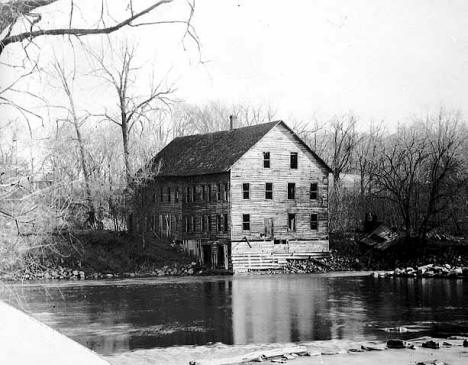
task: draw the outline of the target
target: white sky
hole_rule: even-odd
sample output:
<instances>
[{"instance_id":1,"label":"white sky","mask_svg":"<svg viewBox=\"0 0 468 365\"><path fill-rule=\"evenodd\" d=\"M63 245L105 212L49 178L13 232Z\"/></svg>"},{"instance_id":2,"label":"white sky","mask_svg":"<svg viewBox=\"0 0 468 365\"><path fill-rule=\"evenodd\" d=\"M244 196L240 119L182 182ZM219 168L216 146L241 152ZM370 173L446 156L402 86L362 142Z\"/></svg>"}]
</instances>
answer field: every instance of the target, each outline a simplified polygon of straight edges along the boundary
<instances>
[{"instance_id":1,"label":"white sky","mask_svg":"<svg viewBox=\"0 0 468 365\"><path fill-rule=\"evenodd\" d=\"M277 111L277 119L310 120L314 118L325 120L334 115L351 111L358 115L364 125L370 120L385 120L390 127L414 114L425 113L443 106L459 109L467 116L468 109L468 0L439 1L313 0L197 0L194 21L202 46L201 56L205 63L199 64L194 45L187 41L188 51L184 51L179 41L181 28L175 33L173 26L141 28L125 31L124 35L138 38L140 57L144 60L147 73L153 68L160 74L168 74L178 89L177 96L189 102L202 103L213 99L230 103L240 102L271 105ZM82 87L83 104L91 102L95 104L105 97L102 91L87 84ZM41 39L40 43L60 56L60 42ZM142 85L148 78L148 74L142 74ZM39 86L43 88L47 81L42 79Z\"/></svg>"}]
</instances>

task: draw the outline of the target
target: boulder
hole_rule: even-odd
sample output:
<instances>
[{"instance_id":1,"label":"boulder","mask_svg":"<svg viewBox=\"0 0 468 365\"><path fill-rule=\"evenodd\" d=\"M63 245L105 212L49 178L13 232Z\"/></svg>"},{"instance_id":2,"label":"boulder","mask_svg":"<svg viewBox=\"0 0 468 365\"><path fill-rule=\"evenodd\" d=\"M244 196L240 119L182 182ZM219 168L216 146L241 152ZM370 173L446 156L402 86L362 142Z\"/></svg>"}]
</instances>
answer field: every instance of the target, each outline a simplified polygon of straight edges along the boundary
<instances>
[{"instance_id":1,"label":"boulder","mask_svg":"<svg viewBox=\"0 0 468 365\"><path fill-rule=\"evenodd\" d=\"M423 343L422 342L422 347L425 348L435 349L439 349L439 343L432 340L430 340Z\"/></svg>"},{"instance_id":2,"label":"boulder","mask_svg":"<svg viewBox=\"0 0 468 365\"><path fill-rule=\"evenodd\" d=\"M402 349L406 348L405 343L403 340L399 339L389 339L387 342L387 348L392 349Z\"/></svg>"}]
</instances>

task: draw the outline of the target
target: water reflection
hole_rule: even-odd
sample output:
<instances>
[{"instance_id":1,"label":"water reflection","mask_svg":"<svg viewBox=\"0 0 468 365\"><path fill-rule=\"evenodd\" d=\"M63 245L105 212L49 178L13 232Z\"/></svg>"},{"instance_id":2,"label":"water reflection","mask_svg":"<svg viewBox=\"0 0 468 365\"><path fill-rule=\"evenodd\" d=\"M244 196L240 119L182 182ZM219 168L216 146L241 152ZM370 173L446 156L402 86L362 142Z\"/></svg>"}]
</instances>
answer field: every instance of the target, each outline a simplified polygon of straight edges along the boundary
<instances>
[{"instance_id":1,"label":"water reflection","mask_svg":"<svg viewBox=\"0 0 468 365\"><path fill-rule=\"evenodd\" d=\"M136 349L192 344L201 345L213 342L233 344L288 342L334 339L384 339L395 334L388 334L383 328L405 326L410 330L401 337L413 337L421 335L448 335L468 332L468 282L463 280L413 279L376 279L368 277L333 277L309 275L284 276L263 276L120 281L35 286L29 285L12 288L20 295L22 307L44 322L83 344L103 354L108 354ZM6 300L18 305L17 296L3 296Z\"/></svg>"}]
</instances>

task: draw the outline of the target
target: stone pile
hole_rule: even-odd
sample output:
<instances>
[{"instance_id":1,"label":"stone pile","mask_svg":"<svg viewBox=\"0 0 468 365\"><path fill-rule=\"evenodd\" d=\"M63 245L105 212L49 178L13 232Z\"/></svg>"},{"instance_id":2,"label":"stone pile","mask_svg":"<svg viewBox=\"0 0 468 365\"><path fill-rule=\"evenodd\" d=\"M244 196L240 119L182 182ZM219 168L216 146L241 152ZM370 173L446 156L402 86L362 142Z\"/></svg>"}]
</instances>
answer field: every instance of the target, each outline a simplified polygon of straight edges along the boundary
<instances>
[{"instance_id":1,"label":"stone pile","mask_svg":"<svg viewBox=\"0 0 468 365\"><path fill-rule=\"evenodd\" d=\"M457 278L468 277L468 267L456 266L452 266L448 264L440 265L429 264L424 266L415 267L397 268L393 271L385 273L373 273L372 276L381 276L404 277L440 278Z\"/></svg>"},{"instance_id":2,"label":"stone pile","mask_svg":"<svg viewBox=\"0 0 468 365\"><path fill-rule=\"evenodd\" d=\"M177 276L206 275L212 273L208 269L200 267L195 261L191 263L182 265L178 264L168 265L150 270L134 272L96 272L88 270L67 268L60 266L56 268L47 268L43 270L31 271L33 270L20 270L9 273L0 274L0 280L9 281L40 280L74 280L97 279L129 278L144 277Z\"/></svg>"}]
</instances>

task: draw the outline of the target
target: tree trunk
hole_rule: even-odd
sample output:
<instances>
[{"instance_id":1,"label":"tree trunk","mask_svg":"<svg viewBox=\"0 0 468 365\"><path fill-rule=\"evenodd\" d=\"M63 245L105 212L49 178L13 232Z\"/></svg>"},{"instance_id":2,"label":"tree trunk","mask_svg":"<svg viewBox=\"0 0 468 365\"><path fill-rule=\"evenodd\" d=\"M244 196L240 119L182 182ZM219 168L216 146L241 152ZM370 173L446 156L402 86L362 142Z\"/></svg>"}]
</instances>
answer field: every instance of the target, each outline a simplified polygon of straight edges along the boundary
<instances>
[{"instance_id":1,"label":"tree trunk","mask_svg":"<svg viewBox=\"0 0 468 365\"><path fill-rule=\"evenodd\" d=\"M130 185L131 181L130 161L129 160L129 139L128 126L126 120L126 116L122 116L122 123L121 125L123 144L124 161L126 180L127 186Z\"/></svg>"}]
</instances>

